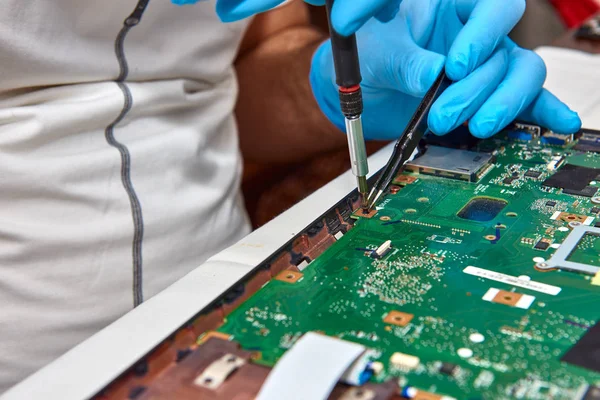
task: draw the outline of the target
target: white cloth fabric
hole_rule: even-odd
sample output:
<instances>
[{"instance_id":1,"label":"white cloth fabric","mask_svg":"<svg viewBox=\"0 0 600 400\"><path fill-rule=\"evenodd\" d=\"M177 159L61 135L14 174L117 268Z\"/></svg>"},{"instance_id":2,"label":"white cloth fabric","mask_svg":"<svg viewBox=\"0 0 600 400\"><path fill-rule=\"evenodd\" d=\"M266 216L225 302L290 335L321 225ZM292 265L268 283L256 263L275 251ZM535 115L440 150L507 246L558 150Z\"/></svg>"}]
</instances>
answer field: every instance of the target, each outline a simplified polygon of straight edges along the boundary
<instances>
[{"instance_id":1,"label":"white cloth fabric","mask_svg":"<svg viewBox=\"0 0 600 400\"><path fill-rule=\"evenodd\" d=\"M138 0L2 0L0 16L0 393L133 308L133 277L134 205L122 182L122 174L128 174L142 213L135 233L141 238L141 290L146 300L198 266L210 256L250 232L248 221L241 201L239 187L241 165L233 110L238 90L232 64L247 23L221 24L214 13L214 0L185 7L172 6L169 0L150 0L140 22L125 35L124 52L129 74L121 87L114 82L121 72L115 52L115 43L124 21L138 5ZM121 152L107 141L105 130L124 112L124 118L114 127L114 138L128 151L130 167L123 161ZM130 95L130 111L124 110L126 95Z\"/></svg>"}]
</instances>

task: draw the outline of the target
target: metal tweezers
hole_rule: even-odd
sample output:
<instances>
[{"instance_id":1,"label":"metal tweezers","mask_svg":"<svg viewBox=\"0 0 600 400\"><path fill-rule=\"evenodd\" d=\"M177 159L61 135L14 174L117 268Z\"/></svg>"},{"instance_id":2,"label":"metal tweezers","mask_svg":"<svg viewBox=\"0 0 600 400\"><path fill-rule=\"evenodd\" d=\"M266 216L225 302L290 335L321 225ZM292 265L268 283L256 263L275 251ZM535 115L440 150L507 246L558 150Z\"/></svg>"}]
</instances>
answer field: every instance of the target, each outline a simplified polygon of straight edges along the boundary
<instances>
[{"instance_id":1,"label":"metal tweezers","mask_svg":"<svg viewBox=\"0 0 600 400\"><path fill-rule=\"evenodd\" d=\"M396 143L391 157L381 173L376 183L370 192L368 198L368 211L372 209L387 189L400 170L409 160L411 156L428 129L428 118L431 107L443 92L452 83L443 69L429 90L424 97L406 128Z\"/></svg>"}]
</instances>

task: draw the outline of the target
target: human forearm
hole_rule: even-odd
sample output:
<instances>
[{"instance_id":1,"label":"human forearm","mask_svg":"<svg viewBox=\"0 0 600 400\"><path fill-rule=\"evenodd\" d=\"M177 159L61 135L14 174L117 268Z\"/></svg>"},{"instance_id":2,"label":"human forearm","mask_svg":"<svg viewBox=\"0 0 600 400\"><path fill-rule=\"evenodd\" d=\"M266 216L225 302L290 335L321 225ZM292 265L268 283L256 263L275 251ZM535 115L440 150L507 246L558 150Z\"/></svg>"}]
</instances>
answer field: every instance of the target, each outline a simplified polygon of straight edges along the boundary
<instances>
[{"instance_id":1,"label":"human forearm","mask_svg":"<svg viewBox=\"0 0 600 400\"><path fill-rule=\"evenodd\" d=\"M305 23L298 23L267 37L251 50L244 53L236 64L240 88L240 93L236 112L239 126L242 151L247 161L262 162L291 162L300 161L320 153L343 147L347 138L323 115L313 97L309 81L310 64L314 51L326 37L320 32L309 25L307 18ZM286 12L293 12L293 3Z\"/></svg>"}]
</instances>

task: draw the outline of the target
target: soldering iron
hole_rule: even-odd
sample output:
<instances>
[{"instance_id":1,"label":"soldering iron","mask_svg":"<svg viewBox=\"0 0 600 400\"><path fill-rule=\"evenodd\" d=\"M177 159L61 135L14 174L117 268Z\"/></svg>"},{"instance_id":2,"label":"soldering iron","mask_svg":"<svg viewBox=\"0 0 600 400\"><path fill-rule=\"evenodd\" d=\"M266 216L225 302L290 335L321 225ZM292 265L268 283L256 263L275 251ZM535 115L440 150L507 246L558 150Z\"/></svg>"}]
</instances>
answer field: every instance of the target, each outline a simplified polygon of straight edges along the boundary
<instances>
[{"instance_id":1,"label":"soldering iron","mask_svg":"<svg viewBox=\"0 0 600 400\"><path fill-rule=\"evenodd\" d=\"M369 171L366 148L363 132L362 122L363 104L362 90L360 84L362 80L360 69L357 43L355 34L348 36L343 36L337 33L333 27L331 17L334 0L326 0L326 5L336 77L336 82L339 88L339 94L341 110L345 118L352 172L356 176L358 189L361 196L361 206L365 211L368 207L367 198L368 190L367 175Z\"/></svg>"}]
</instances>

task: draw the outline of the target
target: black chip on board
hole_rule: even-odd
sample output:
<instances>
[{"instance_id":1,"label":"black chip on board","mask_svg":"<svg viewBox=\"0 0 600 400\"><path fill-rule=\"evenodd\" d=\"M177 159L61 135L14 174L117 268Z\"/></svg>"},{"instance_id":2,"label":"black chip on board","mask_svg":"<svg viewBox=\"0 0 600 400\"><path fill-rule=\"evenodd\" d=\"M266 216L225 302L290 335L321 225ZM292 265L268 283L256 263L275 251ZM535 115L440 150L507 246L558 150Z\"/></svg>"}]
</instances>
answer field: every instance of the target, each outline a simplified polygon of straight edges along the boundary
<instances>
[{"instance_id":1,"label":"black chip on board","mask_svg":"<svg viewBox=\"0 0 600 400\"><path fill-rule=\"evenodd\" d=\"M546 250L549 248L550 244L544 241L539 241L534 247L535 249L540 250Z\"/></svg>"},{"instance_id":2,"label":"black chip on board","mask_svg":"<svg viewBox=\"0 0 600 400\"><path fill-rule=\"evenodd\" d=\"M597 372L600 372L600 321L586 332L572 348L565 353L561 359L561 361Z\"/></svg>"},{"instance_id":3,"label":"black chip on board","mask_svg":"<svg viewBox=\"0 0 600 400\"><path fill-rule=\"evenodd\" d=\"M533 178L535 179L539 178L542 174L541 172L533 170L529 170L525 173L525 177Z\"/></svg>"},{"instance_id":4,"label":"black chip on board","mask_svg":"<svg viewBox=\"0 0 600 400\"><path fill-rule=\"evenodd\" d=\"M451 376L455 376L458 371L458 365L448 362L443 362L439 369L440 373Z\"/></svg>"},{"instance_id":5,"label":"black chip on board","mask_svg":"<svg viewBox=\"0 0 600 400\"><path fill-rule=\"evenodd\" d=\"M572 149L579 151L600 153L600 131L591 130L587 129L582 129L579 134L579 139L577 145Z\"/></svg>"},{"instance_id":6,"label":"black chip on board","mask_svg":"<svg viewBox=\"0 0 600 400\"><path fill-rule=\"evenodd\" d=\"M552 207L556 206L557 203L554 201L547 201L546 204L546 206Z\"/></svg>"},{"instance_id":7,"label":"black chip on board","mask_svg":"<svg viewBox=\"0 0 600 400\"><path fill-rule=\"evenodd\" d=\"M600 144L599 144L595 141L580 140L576 146L575 145L574 149L580 151L589 152L600 153Z\"/></svg>"},{"instance_id":8,"label":"black chip on board","mask_svg":"<svg viewBox=\"0 0 600 400\"><path fill-rule=\"evenodd\" d=\"M590 386L585 393L581 400L600 400L600 387L596 386Z\"/></svg>"},{"instance_id":9,"label":"black chip on board","mask_svg":"<svg viewBox=\"0 0 600 400\"><path fill-rule=\"evenodd\" d=\"M563 193L567 194L580 196L589 198L594 197L598 190L598 188L593 186L587 186L582 190L577 190L563 189Z\"/></svg>"},{"instance_id":10,"label":"black chip on board","mask_svg":"<svg viewBox=\"0 0 600 400\"><path fill-rule=\"evenodd\" d=\"M507 178L506 178L502 181L504 184L511 185L513 181L517 180L517 178L511 177Z\"/></svg>"},{"instance_id":11,"label":"black chip on board","mask_svg":"<svg viewBox=\"0 0 600 400\"><path fill-rule=\"evenodd\" d=\"M600 175L600 169L576 166L572 164L567 164L562 167L553 175L543 182L543 186L547 186L557 188L562 188L565 193L568 191L583 192L589 187L590 182L597 179L598 175ZM585 194L569 193L567 194L575 194L585 196Z\"/></svg>"},{"instance_id":12,"label":"black chip on board","mask_svg":"<svg viewBox=\"0 0 600 400\"><path fill-rule=\"evenodd\" d=\"M593 214L597 214L600 213L600 208L598 207L594 207L589 211Z\"/></svg>"}]
</instances>

